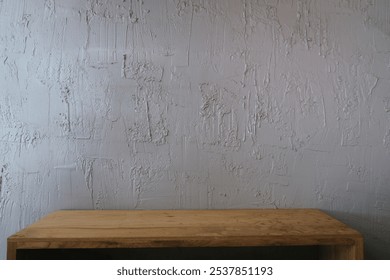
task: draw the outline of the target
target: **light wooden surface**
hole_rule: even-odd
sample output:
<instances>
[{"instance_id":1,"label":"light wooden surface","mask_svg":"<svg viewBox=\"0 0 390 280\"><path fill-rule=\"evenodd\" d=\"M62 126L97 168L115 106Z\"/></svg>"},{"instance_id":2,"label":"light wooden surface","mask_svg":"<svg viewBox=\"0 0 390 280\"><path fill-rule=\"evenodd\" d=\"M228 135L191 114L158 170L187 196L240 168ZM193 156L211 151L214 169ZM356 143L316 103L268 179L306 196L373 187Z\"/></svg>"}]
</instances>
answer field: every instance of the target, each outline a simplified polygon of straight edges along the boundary
<instances>
[{"instance_id":1,"label":"light wooden surface","mask_svg":"<svg viewBox=\"0 0 390 280\"><path fill-rule=\"evenodd\" d=\"M313 209L251 209L249 210L139 210L135 211L109 210L84 210L80 211L72 210L59 211L51 214L8 238L8 259L15 259L17 249L84 248L147 248L170 247L183 247L270 246L317 245L321 246L322 258L363 259L363 238L359 233L321 211Z\"/></svg>"}]
</instances>

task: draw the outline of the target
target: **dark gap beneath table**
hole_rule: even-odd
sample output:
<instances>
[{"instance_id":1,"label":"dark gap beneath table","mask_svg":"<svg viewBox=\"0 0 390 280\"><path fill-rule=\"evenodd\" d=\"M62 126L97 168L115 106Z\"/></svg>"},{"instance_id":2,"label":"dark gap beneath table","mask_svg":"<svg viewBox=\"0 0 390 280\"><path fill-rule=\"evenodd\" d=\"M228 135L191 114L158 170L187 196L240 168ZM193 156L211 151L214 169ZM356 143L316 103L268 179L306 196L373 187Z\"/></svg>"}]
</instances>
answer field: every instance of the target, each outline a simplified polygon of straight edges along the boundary
<instances>
[{"instance_id":1,"label":"dark gap beneath table","mask_svg":"<svg viewBox=\"0 0 390 280\"><path fill-rule=\"evenodd\" d=\"M307 260L318 259L319 253L319 246L263 246L261 247L193 247L157 248L115 248L93 249L21 249L17 250L17 259L22 260L176 260L249 260L253 259L264 260Z\"/></svg>"}]
</instances>

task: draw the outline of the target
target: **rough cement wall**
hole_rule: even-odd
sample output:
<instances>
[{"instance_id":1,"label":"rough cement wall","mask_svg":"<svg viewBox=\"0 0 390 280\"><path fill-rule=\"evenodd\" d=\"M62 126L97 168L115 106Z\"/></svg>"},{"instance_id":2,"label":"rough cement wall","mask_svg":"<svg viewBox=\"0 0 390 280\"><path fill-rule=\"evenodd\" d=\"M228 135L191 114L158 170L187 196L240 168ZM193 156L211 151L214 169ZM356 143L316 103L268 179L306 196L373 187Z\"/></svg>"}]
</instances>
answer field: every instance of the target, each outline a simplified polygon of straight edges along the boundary
<instances>
[{"instance_id":1,"label":"rough cement wall","mask_svg":"<svg viewBox=\"0 0 390 280\"><path fill-rule=\"evenodd\" d=\"M311 207L323 209L361 231L366 239L367 258L390 258L390 2L386 0L66 0L0 0L0 259L5 257L6 237L51 211L58 209L251 208Z\"/></svg>"}]
</instances>

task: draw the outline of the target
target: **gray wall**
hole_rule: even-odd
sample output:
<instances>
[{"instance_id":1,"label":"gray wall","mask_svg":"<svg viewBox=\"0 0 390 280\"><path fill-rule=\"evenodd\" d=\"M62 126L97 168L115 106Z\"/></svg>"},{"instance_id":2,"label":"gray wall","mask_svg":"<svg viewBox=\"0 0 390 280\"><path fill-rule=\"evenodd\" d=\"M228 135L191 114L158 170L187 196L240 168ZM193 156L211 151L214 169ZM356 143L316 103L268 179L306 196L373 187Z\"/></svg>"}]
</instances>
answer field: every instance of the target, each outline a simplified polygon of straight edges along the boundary
<instances>
[{"instance_id":1,"label":"gray wall","mask_svg":"<svg viewBox=\"0 0 390 280\"><path fill-rule=\"evenodd\" d=\"M322 209L361 231L366 239L367 258L390 258L390 5L388 0L154 0L0 0L0 258L5 258L6 237L50 212L58 209L263 208L309 207Z\"/></svg>"}]
</instances>

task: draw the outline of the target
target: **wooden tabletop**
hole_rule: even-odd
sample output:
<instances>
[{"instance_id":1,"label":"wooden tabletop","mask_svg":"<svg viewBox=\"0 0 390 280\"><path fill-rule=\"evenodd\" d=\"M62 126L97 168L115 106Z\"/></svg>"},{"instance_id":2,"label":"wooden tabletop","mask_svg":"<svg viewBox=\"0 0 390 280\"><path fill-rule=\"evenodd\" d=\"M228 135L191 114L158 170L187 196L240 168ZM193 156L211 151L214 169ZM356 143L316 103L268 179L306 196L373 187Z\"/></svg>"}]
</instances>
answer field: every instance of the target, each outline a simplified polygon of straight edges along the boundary
<instances>
[{"instance_id":1,"label":"wooden tabletop","mask_svg":"<svg viewBox=\"0 0 390 280\"><path fill-rule=\"evenodd\" d=\"M355 246L359 244L359 252L356 258L362 258L362 236L356 231L321 211L313 209L242 209L238 210L124 210L69 210L54 212L8 238L8 258L14 258L16 249L53 248L98 248L183 247L201 247L299 245Z\"/></svg>"}]
</instances>

